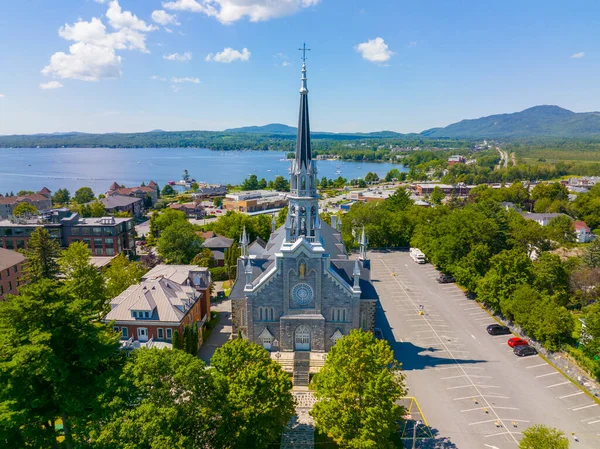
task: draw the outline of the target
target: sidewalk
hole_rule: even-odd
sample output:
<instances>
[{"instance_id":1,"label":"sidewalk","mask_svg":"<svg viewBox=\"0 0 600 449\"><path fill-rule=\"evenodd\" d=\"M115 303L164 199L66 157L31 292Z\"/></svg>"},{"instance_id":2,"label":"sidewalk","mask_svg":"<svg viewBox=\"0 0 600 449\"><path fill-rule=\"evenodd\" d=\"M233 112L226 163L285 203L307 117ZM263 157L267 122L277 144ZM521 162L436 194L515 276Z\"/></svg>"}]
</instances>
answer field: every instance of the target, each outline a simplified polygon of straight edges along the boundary
<instances>
[{"instance_id":1,"label":"sidewalk","mask_svg":"<svg viewBox=\"0 0 600 449\"><path fill-rule=\"evenodd\" d=\"M210 359L216 350L224 344L230 339L232 331L231 318L231 302L228 298L218 303L211 303L211 311L216 312L219 316L219 322L207 340L199 350L198 357L208 365L210 364Z\"/></svg>"},{"instance_id":2,"label":"sidewalk","mask_svg":"<svg viewBox=\"0 0 600 449\"><path fill-rule=\"evenodd\" d=\"M314 419L308 414L315 402L315 399L311 391L293 390L292 393L296 401L296 413L290 420L286 428L282 434L281 445L281 449L314 449Z\"/></svg>"}]
</instances>

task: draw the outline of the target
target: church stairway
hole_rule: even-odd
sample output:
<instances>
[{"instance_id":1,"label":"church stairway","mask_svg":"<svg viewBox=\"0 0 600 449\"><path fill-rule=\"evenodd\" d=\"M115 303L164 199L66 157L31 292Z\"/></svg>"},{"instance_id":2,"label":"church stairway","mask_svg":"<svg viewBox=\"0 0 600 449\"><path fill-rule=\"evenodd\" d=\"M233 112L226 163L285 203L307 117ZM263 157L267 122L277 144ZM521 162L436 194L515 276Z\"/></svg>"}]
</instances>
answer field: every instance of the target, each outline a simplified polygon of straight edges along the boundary
<instances>
[{"instance_id":1,"label":"church stairway","mask_svg":"<svg viewBox=\"0 0 600 449\"><path fill-rule=\"evenodd\" d=\"M307 387L309 383L310 375L309 377L310 365L310 352L296 352L294 359L293 382L293 386L302 386Z\"/></svg>"}]
</instances>

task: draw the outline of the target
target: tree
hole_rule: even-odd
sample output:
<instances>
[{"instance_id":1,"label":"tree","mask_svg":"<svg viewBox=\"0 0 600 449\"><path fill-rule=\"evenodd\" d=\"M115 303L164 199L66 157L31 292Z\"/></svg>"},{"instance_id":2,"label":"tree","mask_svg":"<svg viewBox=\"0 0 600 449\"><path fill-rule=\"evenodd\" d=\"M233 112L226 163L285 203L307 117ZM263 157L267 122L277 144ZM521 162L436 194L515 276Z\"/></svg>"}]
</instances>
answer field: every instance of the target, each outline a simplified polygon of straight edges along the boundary
<instances>
[{"instance_id":1,"label":"tree","mask_svg":"<svg viewBox=\"0 0 600 449\"><path fill-rule=\"evenodd\" d=\"M152 208L153 204L152 196L148 195L150 194L145 194L143 200L143 205L144 209L148 209Z\"/></svg>"},{"instance_id":2,"label":"tree","mask_svg":"<svg viewBox=\"0 0 600 449\"><path fill-rule=\"evenodd\" d=\"M65 188L63 189L58 189L52 196L52 204L55 205L61 204L64 205L68 204L70 200L70 195L69 191Z\"/></svg>"},{"instance_id":3,"label":"tree","mask_svg":"<svg viewBox=\"0 0 600 449\"><path fill-rule=\"evenodd\" d=\"M34 206L25 201L18 203L14 208L11 215L15 216L30 215L34 215L39 213L38 209Z\"/></svg>"},{"instance_id":4,"label":"tree","mask_svg":"<svg viewBox=\"0 0 600 449\"><path fill-rule=\"evenodd\" d=\"M58 275L59 269L57 261L60 251L60 246L57 240L51 238L49 233L44 227L39 227L33 231L28 242L28 248L25 253L26 260L24 278L29 282L37 282L43 279L54 279Z\"/></svg>"},{"instance_id":5,"label":"tree","mask_svg":"<svg viewBox=\"0 0 600 449\"><path fill-rule=\"evenodd\" d=\"M216 197L214 198L213 199L213 205L218 208L223 206L223 197Z\"/></svg>"},{"instance_id":6,"label":"tree","mask_svg":"<svg viewBox=\"0 0 600 449\"><path fill-rule=\"evenodd\" d=\"M17 196L22 196L34 194L34 192L30 190L21 190L17 192Z\"/></svg>"},{"instance_id":7,"label":"tree","mask_svg":"<svg viewBox=\"0 0 600 449\"><path fill-rule=\"evenodd\" d=\"M110 266L106 269L104 273L106 281L107 295L109 298L113 298L117 296L130 286L140 282L142 277L146 271L138 262L130 262L125 255L121 253L115 258L111 262Z\"/></svg>"},{"instance_id":8,"label":"tree","mask_svg":"<svg viewBox=\"0 0 600 449\"><path fill-rule=\"evenodd\" d=\"M238 258L241 254L241 250L238 245L237 241L234 240L230 248L226 249L224 253L224 263L227 269L228 273L228 277L230 282L236 277L237 266L237 262Z\"/></svg>"},{"instance_id":9,"label":"tree","mask_svg":"<svg viewBox=\"0 0 600 449\"><path fill-rule=\"evenodd\" d=\"M258 183L258 189L263 189L267 188L267 182L265 178L261 178Z\"/></svg>"},{"instance_id":10,"label":"tree","mask_svg":"<svg viewBox=\"0 0 600 449\"><path fill-rule=\"evenodd\" d=\"M157 248L159 255L166 263L173 264L188 264L199 252L201 248L201 238L195 232L193 225L187 221L174 223L167 227L161 234L158 241Z\"/></svg>"},{"instance_id":11,"label":"tree","mask_svg":"<svg viewBox=\"0 0 600 449\"><path fill-rule=\"evenodd\" d=\"M557 429L548 427L544 425L534 425L523 432L523 437L519 443L519 449L569 449L569 443L568 439L563 432Z\"/></svg>"},{"instance_id":12,"label":"tree","mask_svg":"<svg viewBox=\"0 0 600 449\"><path fill-rule=\"evenodd\" d=\"M72 242L67 249L63 250L58 260L65 286L77 298L89 301L94 309L100 313L104 312L107 297L105 281L102 275L91 263L91 253L87 245L82 242Z\"/></svg>"},{"instance_id":13,"label":"tree","mask_svg":"<svg viewBox=\"0 0 600 449\"><path fill-rule=\"evenodd\" d=\"M91 188L89 187L80 187L75 193L74 198L73 198L76 203L81 204L87 203L93 201L95 197L93 192Z\"/></svg>"},{"instance_id":14,"label":"tree","mask_svg":"<svg viewBox=\"0 0 600 449\"><path fill-rule=\"evenodd\" d=\"M162 196L171 196L176 194L176 192L174 188L169 184L165 184L161 192Z\"/></svg>"},{"instance_id":15,"label":"tree","mask_svg":"<svg viewBox=\"0 0 600 449\"><path fill-rule=\"evenodd\" d=\"M430 199L433 204L439 205L445 197L445 195L442 190L439 186L435 186L430 196Z\"/></svg>"},{"instance_id":16,"label":"tree","mask_svg":"<svg viewBox=\"0 0 600 449\"><path fill-rule=\"evenodd\" d=\"M395 211L405 210L408 207L414 203L410 198L410 195L405 187L400 187L383 203L391 209Z\"/></svg>"},{"instance_id":17,"label":"tree","mask_svg":"<svg viewBox=\"0 0 600 449\"><path fill-rule=\"evenodd\" d=\"M216 447L241 448L263 448L279 444L283 430L294 412L294 400L291 393L292 384L288 374L284 372L279 364L271 359L269 353L261 347L242 338L229 341L215 351L211 361L219 394L225 399L222 408L222 422L218 431L220 444Z\"/></svg>"},{"instance_id":18,"label":"tree","mask_svg":"<svg viewBox=\"0 0 600 449\"><path fill-rule=\"evenodd\" d=\"M328 354L324 366L316 377L315 388L315 395L317 402L310 413L314 418L317 429L333 438L341 448L387 448L402 447L398 439L399 423L404 413L403 407L397 404L398 400L406 394L403 375L400 371L391 349L386 341L375 339L372 334L353 329L349 334L338 341Z\"/></svg>"},{"instance_id":19,"label":"tree","mask_svg":"<svg viewBox=\"0 0 600 449\"><path fill-rule=\"evenodd\" d=\"M112 404L114 412L109 418L100 424L93 439L94 447L107 448L119 447L128 448L165 448L188 449L219 447L215 443L216 430L222 426L219 416L221 400L215 387L211 371L206 369L205 363L196 357L179 350L163 350L154 348L135 350L125 366L121 379L124 386L119 397L114 399Z\"/></svg>"},{"instance_id":20,"label":"tree","mask_svg":"<svg viewBox=\"0 0 600 449\"><path fill-rule=\"evenodd\" d=\"M394 180L400 180L401 178L401 174L399 170L395 168L393 168L386 174L385 179L386 182L390 182Z\"/></svg>"},{"instance_id":21,"label":"tree","mask_svg":"<svg viewBox=\"0 0 600 449\"><path fill-rule=\"evenodd\" d=\"M259 182L257 177L254 173L242 182L241 186L240 186L242 190L255 190L259 189Z\"/></svg>"},{"instance_id":22,"label":"tree","mask_svg":"<svg viewBox=\"0 0 600 449\"><path fill-rule=\"evenodd\" d=\"M364 178L367 183L375 183L379 181L379 177L378 176L376 173L368 172Z\"/></svg>"},{"instance_id":23,"label":"tree","mask_svg":"<svg viewBox=\"0 0 600 449\"><path fill-rule=\"evenodd\" d=\"M282 176L277 176L274 181L273 184L273 188L278 191L287 192L291 191L290 190L290 186L289 181Z\"/></svg>"},{"instance_id":24,"label":"tree","mask_svg":"<svg viewBox=\"0 0 600 449\"><path fill-rule=\"evenodd\" d=\"M68 289L59 285L57 281L46 279L23 287L18 297L0 303L0 402L2 406L2 419L0 425L0 441L11 441L11 447L40 447L57 448L58 432L55 427L57 418L62 420L66 448L81 447L87 443L89 430L93 422L102 417L106 398L112 396L111 388L120 370L122 357L119 353L118 335L106 324L99 322L88 301L74 296Z\"/></svg>"},{"instance_id":25,"label":"tree","mask_svg":"<svg viewBox=\"0 0 600 449\"><path fill-rule=\"evenodd\" d=\"M169 208L158 214L158 212L152 214L150 222L151 234L155 237L159 237L160 233L170 226L175 223L182 223L182 224L187 222L187 218L184 212Z\"/></svg>"},{"instance_id":26,"label":"tree","mask_svg":"<svg viewBox=\"0 0 600 449\"><path fill-rule=\"evenodd\" d=\"M91 217L102 217L106 215L106 212L103 204L99 201L95 201L90 205L90 209Z\"/></svg>"},{"instance_id":27,"label":"tree","mask_svg":"<svg viewBox=\"0 0 600 449\"><path fill-rule=\"evenodd\" d=\"M549 238L561 244L572 243L576 242L576 237L573 225L571 218L565 215L560 215L550 220L547 226L546 226Z\"/></svg>"},{"instance_id":28,"label":"tree","mask_svg":"<svg viewBox=\"0 0 600 449\"><path fill-rule=\"evenodd\" d=\"M205 267L212 268L216 266L216 262L213 252L208 248L202 248L202 250L192 259L191 264L197 265L201 267Z\"/></svg>"},{"instance_id":29,"label":"tree","mask_svg":"<svg viewBox=\"0 0 600 449\"><path fill-rule=\"evenodd\" d=\"M584 250L582 257L583 262L590 268L600 268L600 239L597 238L588 245Z\"/></svg>"},{"instance_id":30,"label":"tree","mask_svg":"<svg viewBox=\"0 0 600 449\"><path fill-rule=\"evenodd\" d=\"M196 191L199 189L199 184L197 182L193 182L191 186L191 190L195 192Z\"/></svg>"}]
</instances>

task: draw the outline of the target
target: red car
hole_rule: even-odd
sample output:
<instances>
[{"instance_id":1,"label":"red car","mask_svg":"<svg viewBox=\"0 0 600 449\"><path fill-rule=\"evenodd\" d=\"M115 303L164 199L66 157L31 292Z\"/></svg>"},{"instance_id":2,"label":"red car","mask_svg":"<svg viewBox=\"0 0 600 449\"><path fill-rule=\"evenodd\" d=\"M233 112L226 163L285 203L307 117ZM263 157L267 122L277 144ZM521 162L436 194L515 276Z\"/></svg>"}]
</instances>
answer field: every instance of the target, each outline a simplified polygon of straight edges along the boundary
<instances>
[{"instance_id":1,"label":"red car","mask_svg":"<svg viewBox=\"0 0 600 449\"><path fill-rule=\"evenodd\" d=\"M527 346L528 344L529 343L525 340L517 337L512 337L514 338L510 338L507 343L510 347L523 346Z\"/></svg>"}]
</instances>

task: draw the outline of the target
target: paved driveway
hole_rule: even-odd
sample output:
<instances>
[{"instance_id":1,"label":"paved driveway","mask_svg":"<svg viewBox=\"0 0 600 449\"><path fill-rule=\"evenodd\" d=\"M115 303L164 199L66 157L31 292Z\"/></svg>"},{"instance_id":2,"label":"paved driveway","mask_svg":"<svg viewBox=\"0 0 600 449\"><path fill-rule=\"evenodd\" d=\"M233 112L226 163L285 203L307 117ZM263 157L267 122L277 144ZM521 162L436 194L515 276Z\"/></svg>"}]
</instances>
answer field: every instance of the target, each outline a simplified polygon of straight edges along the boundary
<instances>
[{"instance_id":1,"label":"paved driveway","mask_svg":"<svg viewBox=\"0 0 600 449\"><path fill-rule=\"evenodd\" d=\"M210 363L210 359L216 350L230 339L232 330L231 319L231 302L228 298L216 304L211 303L211 311L217 312L219 316L219 322L207 340L200 349L198 356L209 365Z\"/></svg>"},{"instance_id":2,"label":"paved driveway","mask_svg":"<svg viewBox=\"0 0 600 449\"><path fill-rule=\"evenodd\" d=\"M418 265L404 252L372 253L372 277L381 298L377 313L378 325L391 345L407 376L409 395L416 397L436 439L419 441L417 448L479 448L515 449L522 435L521 431L534 424L544 424L561 429L570 437L574 432L581 441L576 444L571 438L572 446L584 449L600 449L600 406L540 357L534 356L520 358L514 355L506 342L510 336L489 336L485 328L496 321L475 302L466 298L463 292L453 284L440 285L434 280L439 274L431 264ZM425 314L419 316L420 305Z\"/></svg>"}]
</instances>

